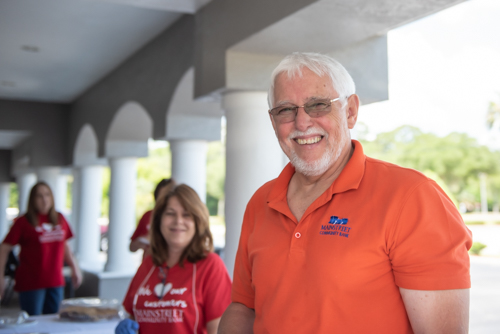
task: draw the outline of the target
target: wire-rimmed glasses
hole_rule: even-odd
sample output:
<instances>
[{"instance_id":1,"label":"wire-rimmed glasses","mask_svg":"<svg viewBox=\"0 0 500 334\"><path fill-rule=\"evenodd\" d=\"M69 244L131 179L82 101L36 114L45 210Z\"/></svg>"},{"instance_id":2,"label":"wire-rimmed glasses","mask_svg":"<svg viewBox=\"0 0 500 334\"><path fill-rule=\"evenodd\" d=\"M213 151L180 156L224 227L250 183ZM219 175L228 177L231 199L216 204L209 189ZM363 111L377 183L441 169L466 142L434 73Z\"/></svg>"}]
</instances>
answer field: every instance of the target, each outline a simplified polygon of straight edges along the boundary
<instances>
[{"instance_id":1,"label":"wire-rimmed glasses","mask_svg":"<svg viewBox=\"0 0 500 334\"><path fill-rule=\"evenodd\" d=\"M302 106L298 106L290 104L286 104L278 106L269 110L269 112L274 118L274 119L280 123L286 123L294 121L298 112L298 108L304 108L304 110L309 116L314 118L323 116L327 114L332 110L331 106L333 102L340 100L340 97L333 99L314 99L306 103Z\"/></svg>"}]
</instances>

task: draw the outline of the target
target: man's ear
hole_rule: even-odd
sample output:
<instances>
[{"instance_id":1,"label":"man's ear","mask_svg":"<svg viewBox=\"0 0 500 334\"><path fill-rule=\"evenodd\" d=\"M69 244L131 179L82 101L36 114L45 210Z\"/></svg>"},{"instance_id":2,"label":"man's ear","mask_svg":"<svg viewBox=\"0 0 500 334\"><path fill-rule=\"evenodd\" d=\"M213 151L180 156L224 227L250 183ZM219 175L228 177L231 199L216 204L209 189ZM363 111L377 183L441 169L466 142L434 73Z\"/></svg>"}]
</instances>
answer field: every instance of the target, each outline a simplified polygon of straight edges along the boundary
<instances>
[{"instance_id":1,"label":"man's ear","mask_svg":"<svg viewBox=\"0 0 500 334\"><path fill-rule=\"evenodd\" d=\"M359 98L356 94L352 94L348 99L348 104L346 108L346 114L348 126L349 129L353 129L357 121L359 106L360 103Z\"/></svg>"}]
</instances>

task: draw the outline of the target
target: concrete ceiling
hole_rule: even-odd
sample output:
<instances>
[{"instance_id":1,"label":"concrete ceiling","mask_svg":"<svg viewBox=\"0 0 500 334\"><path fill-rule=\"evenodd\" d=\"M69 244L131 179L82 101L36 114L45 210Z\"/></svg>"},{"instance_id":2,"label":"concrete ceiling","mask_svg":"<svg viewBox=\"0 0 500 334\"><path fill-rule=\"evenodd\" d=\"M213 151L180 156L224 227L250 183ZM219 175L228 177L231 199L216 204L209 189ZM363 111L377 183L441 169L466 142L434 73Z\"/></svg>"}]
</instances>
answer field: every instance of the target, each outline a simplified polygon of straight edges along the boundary
<instances>
[{"instance_id":1,"label":"concrete ceiling","mask_svg":"<svg viewBox=\"0 0 500 334\"><path fill-rule=\"evenodd\" d=\"M464 1L464 0L370 0L319 0L311 5L257 33L235 45L230 49L231 51L263 54L286 55L296 51L303 51L327 53L378 35L383 35L392 29Z\"/></svg>"},{"instance_id":2,"label":"concrete ceiling","mask_svg":"<svg viewBox=\"0 0 500 334\"><path fill-rule=\"evenodd\" d=\"M64 103L71 102L91 86L105 76L131 55L172 24L184 13L193 13L211 0L1 0L0 5L0 98Z\"/></svg>"},{"instance_id":3,"label":"concrete ceiling","mask_svg":"<svg viewBox=\"0 0 500 334\"><path fill-rule=\"evenodd\" d=\"M185 13L192 14L212 0L0 0L0 98L10 99L65 103L70 103L174 22ZM328 52L373 36L375 32L382 34L399 25L463 1L459 0L354 0L319 0L311 5L257 33L232 47L230 51L280 55L302 50Z\"/></svg>"}]
</instances>

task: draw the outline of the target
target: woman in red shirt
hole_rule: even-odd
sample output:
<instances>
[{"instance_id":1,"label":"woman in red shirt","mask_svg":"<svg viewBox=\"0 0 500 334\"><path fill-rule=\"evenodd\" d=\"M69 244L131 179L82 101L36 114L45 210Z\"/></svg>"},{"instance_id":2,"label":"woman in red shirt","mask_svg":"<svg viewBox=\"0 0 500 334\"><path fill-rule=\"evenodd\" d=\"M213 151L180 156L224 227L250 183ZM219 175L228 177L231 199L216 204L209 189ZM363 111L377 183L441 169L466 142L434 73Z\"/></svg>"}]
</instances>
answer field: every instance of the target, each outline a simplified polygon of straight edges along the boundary
<instances>
[{"instance_id":1,"label":"woman in red shirt","mask_svg":"<svg viewBox=\"0 0 500 334\"><path fill-rule=\"evenodd\" d=\"M230 302L231 281L222 260L213 251L213 242L208 220L209 216L208 210L193 189L181 183L165 196L159 198L154 210L150 229L151 255L146 257L132 280L122 305L132 318L121 321L114 332L121 334L133 334L138 329L140 334L161 333L202 333L215 334L221 316Z\"/></svg>"},{"instance_id":2,"label":"woman in red shirt","mask_svg":"<svg viewBox=\"0 0 500 334\"><path fill-rule=\"evenodd\" d=\"M31 190L29 197L27 213L15 220L9 232L0 246L0 268L5 268L7 257L13 246L19 244L21 248L19 256L19 264L15 276L15 290L18 291L21 309L32 315L57 313L63 296L63 291L65 283L62 272L63 263L66 262L71 267L73 287L77 288L81 284L82 276L73 255L66 242L72 235L71 229L62 214L55 211L53 194L49 186L44 182L38 182ZM0 269L0 290L3 295L5 285L4 271Z\"/></svg>"}]
</instances>

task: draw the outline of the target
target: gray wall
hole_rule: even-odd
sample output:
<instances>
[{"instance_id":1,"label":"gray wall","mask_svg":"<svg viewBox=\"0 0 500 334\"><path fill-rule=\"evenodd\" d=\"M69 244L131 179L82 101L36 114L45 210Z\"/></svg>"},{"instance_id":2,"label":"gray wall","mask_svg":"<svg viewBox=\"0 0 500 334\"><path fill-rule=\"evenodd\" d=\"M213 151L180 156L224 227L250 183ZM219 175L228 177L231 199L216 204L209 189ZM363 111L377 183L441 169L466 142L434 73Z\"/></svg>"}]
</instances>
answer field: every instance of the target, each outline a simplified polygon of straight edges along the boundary
<instances>
[{"instance_id":1,"label":"gray wall","mask_svg":"<svg viewBox=\"0 0 500 334\"><path fill-rule=\"evenodd\" d=\"M214 0L199 11L196 15L195 86L195 97L200 97L220 90L226 87L225 77L226 65L226 52L229 47L289 15L318 0L296 0L292 1L286 0L255 0L251 1L243 0Z\"/></svg>"},{"instance_id":2,"label":"gray wall","mask_svg":"<svg viewBox=\"0 0 500 334\"><path fill-rule=\"evenodd\" d=\"M157 139L166 136L166 113L177 84L188 69L193 65L194 17L190 15L185 15L146 46L76 100L72 107L70 119L70 138L69 153L71 157L79 131L84 124L88 123L93 126L99 141L99 155L104 156L105 141L107 132L115 114L122 105L128 101L136 101L144 107L154 121L153 137Z\"/></svg>"},{"instance_id":3,"label":"gray wall","mask_svg":"<svg viewBox=\"0 0 500 334\"><path fill-rule=\"evenodd\" d=\"M0 182L13 182L14 180L10 173L11 165L12 151L10 150L0 150Z\"/></svg>"},{"instance_id":4,"label":"gray wall","mask_svg":"<svg viewBox=\"0 0 500 334\"><path fill-rule=\"evenodd\" d=\"M62 104L8 100L4 100L0 99L0 123L3 130L28 130L33 134L14 151L14 159L20 156L22 151L30 156L29 164L31 167L52 166L64 166L70 164L67 147L68 129L69 105Z\"/></svg>"}]
</instances>

